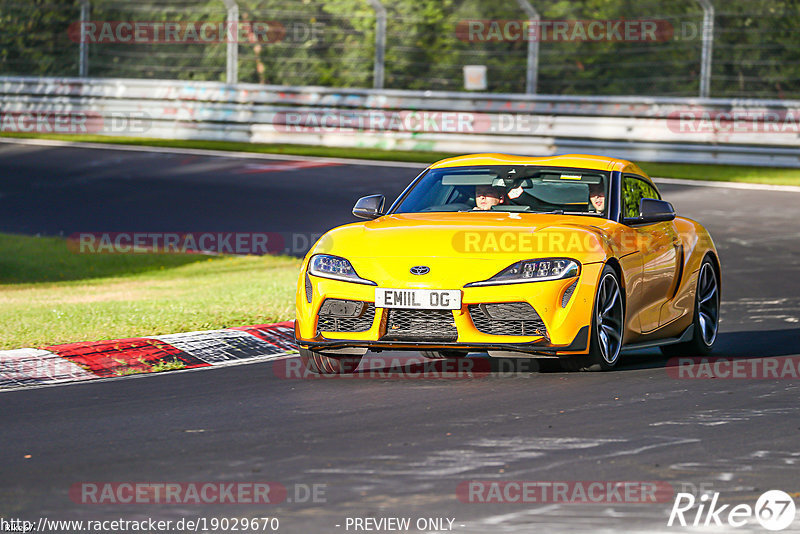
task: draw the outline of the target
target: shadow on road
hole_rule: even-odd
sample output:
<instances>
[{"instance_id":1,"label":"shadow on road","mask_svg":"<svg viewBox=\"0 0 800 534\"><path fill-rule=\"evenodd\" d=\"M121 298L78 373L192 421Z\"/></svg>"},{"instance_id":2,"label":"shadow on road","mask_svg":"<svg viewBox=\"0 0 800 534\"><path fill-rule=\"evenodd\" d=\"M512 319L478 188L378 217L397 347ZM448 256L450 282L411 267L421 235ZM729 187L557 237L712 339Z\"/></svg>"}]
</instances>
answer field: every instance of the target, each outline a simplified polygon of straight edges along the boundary
<instances>
[{"instance_id":1,"label":"shadow on road","mask_svg":"<svg viewBox=\"0 0 800 534\"><path fill-rule=\"evenodd\" d=\"M731 332L721 332L718 336L714 349L708 357L713 358L750 359L800 355L800 328L793 329L767 330L758 330ZM666 367L669 359L656 350L630 352L624 356L623 369L638 369Z\"/></svg>"},{"instance_id":2,"label":"shadow on road","mask_svg":"<svg viewBox=\"0 0 800 534\"><path fill-rule=\"evenodd\" d=\"M485 354L473 353L469 358L435 359L426 359L416 352L388 352L381 355L368 353L358 370L351 374L324 376L317 375L302 368L299 358L288 359L276 365L274 371L279 378L308 379L330 378L339 379L469 379L492 377L505 377L509 378L542 373L565 373L556 358L487 358ZM784 329L780 330L750 331L720 333L713 352L706 358L712 360L723 358L731 360L747 360L796 355L800 355L800 329ZM664 356L658 349L648 349L624 354L618 372L648 369L673 368L678 360Z\"/></svg>"},{"instance_id":3,"label":"shadow on road","mask_svg":"<svg viewBox=\"0 0 800 534\"><path fill-rule=\"evenodd\" d=\"M792 329L771 330L763 331L749 331L726 333L720 333L713 352L714 356L745 358L796 355L800 354L800 328Z\"/></svg>"}]
</instances>

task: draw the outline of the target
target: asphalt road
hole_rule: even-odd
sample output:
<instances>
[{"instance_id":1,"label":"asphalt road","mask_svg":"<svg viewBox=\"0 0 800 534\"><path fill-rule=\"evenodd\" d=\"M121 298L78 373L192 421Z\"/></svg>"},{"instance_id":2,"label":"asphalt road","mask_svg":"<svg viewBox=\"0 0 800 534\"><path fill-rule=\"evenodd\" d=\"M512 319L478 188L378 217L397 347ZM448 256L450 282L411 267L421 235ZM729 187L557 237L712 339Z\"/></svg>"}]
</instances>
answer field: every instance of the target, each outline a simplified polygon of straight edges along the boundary
<instances>
[{"instance_id":1,"label":"asphalt road","mask_svg":"<svg viewBox=\"0 0 800 534\"><path fill-rule=\"evenodd\" d=\"M461 502L455 491L465 481L649 481L669 484L676 491L720 493L719 504L754 503L764 490L780 489L798 496L800 489L800 380L691 380L674 378L656 351L628 355L622 369L613 373L528 372L450 380L301 380L281 378L283 361L0 393L0 516L6 518L95 519L278 517L281 533L349 533L347 519L393 517L454 519L452 532L683 532L689 529L666 526L673 498L654 504L505 504ZM0 145L0 231L55 234L82 231L321 231L346 221L355 197L380 191L393 198L415 174L412 168L345 166L251 172L252 160L61 148L53 149ZM751 360L800 354L800 194L682 186L662 186L662 192L681 214L703 221L715 238L723 265L723 316L715 355ZM89 505L71 501L68 491L75 483L90 482L277 482L288 489L290 501L267 505ZM305 488L315 484L325 492L314 502L301 502ZM736 532L766 532L757 522ZM784 532L800 532L799 518ZM728 533L728 527L695 531Z\"/></svg>"},{"instance_id":2,"label":"asphalt road","mask_svg":"<svg viewBox=\"0 0 800 534\"><path fill-rule=\"evenodd\" d=\"M127 151L36 147L0 142L0 231L30 234L67 235L78 232L272 232L323 232L334 226L355 220L350 213L354 203L361 196L382 192L393 200L418 173L416 169L373 166L338 166L292 168L292 162Z\"/></svg>"}]
</instances>

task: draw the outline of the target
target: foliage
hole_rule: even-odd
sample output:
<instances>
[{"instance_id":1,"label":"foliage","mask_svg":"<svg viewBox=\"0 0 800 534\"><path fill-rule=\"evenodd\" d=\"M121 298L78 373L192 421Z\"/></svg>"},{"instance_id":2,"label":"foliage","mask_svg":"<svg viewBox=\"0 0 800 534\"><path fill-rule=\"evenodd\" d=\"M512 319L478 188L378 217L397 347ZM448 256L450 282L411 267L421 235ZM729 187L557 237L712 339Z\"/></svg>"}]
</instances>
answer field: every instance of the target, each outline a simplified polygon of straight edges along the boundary
<instances>
[{"instance_id":1,"label":"foliage","mask_svg":"<svg viewBox=\"0 0 800 534\"><path fill-rule=\"evenodd\" d=\"M702 11L695 0L664 2L660 0L537 0L532 2L544 21L581 21L654 20L670 30L662 40L631 42L545 39L539 45L538 92L543 94L654 95L695 96L699 89ZM241 22L266 21L286 31L280 39L261 43L248 38L239 43L239 81L269 84L372 87L376 16L368 0L238 0ZM385 81L386 88L407 89L463 90L463 65L487 65L489 92L524 93L528 52L527 41L475 42L461 39L455 30L467 20L524 20L526 16L516 0L382 0L388 12ZM796 0L732 0L716 3L711 96L778 98L800 98L800 62L797 58L799 15ZM79 18L79 0L0 0L0 20L5 28L0 37L0 74L77 75L78 45L67 38L67 28ZM112 77L174 78L192 80L225 80L226 43L203 44L96 44L90 46L90 75ZM226 13L222 0L180 0L160 1L92 0L92 20L223 21Z\"/></svg>"},{"instance_id":2,"label":"foliage","mask_svg":"<svg viewBox=\"0 0 800 534\"><path fill-rule=\"evenodd\" d=\"M80 8L77 0L64 1L52 0L2 0L0 4L0 74L44 74L55 76L76 75L78 71L78 45L69 41L67 32L70 23L79 19Z\"/></svg>"},{"instance_id":3,"label":"foliage","mask_svg":"<svg viewBox=\"0 0 800 534\"><path fill-rule=\"evenodd\" d=\"M642 180L633 178L625 178L623 182L623 195L624 217L635 217L639 216L639 212L640 202L642 198L658 198L657 192L648 184Z\"/></svg>"}]
</instances>

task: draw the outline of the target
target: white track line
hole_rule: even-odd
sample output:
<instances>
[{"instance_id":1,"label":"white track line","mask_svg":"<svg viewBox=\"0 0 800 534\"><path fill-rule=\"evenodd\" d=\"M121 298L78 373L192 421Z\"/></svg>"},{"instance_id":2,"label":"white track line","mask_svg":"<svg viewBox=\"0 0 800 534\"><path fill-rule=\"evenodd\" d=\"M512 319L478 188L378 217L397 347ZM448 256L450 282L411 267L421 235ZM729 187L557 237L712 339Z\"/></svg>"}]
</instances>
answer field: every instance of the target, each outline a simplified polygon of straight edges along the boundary
<instances>
[{"instance_id":1,"label":"white track line","mask_svg":"<svg viewBox=\"0 0 800 534\"><path fill-rule=\"evenodd\" d=\"M28 145L33 146L66 147L174 154L267 160L308 161L354 165L423 169L427 165L420 163L343 158L338 158L261 153L200 149L181 148L95 143L76 142L42 139L0 138L0 143ZM800 192L800 186L781 185L680 179L660 177L652 178L658 183L703 187L788 192Z\"/></svg>"},{"instance_id":2,"label":"white track line","mask_svg":"<svg viewBox=\"0 0 800 534\"><path fill-rule=\"evenodd\" d=\"M279 154L259 153L216 150L128 145L122 145L102 143L90 143L40 139L0 138L0 142L12 144L17 144L37 146L70 147L174 154L256 159L263 160L307 161L354 165L377 166L422 169L427 165L420 163L344 158L336 158ZM704 187L790 192L800 192L800 186L696 180L678 179L662 177L653 177L658 183Z\"/></svg>"},{"instance_id":3,"label":"white track line","mask_svg":"<svg viewBox=\"0 0 800 534\"><path fill-rule=\"evenodd\" d=\"M55 147L67 147L144 152L236 158L241 158L266 160L307 161L355 165L380 166L410 168L421 170L428 166L423 163L418 163L361 159L339 158L292 155L201 149L165 147L158 147L131 145L64 141L58 140L38 139L0 138L1 143Z\"/></svg>"},{"instance_id":4,"label":"white track line","mask_svg":"<svg viewBox=\"0 0 800 534\"><path fill-rule=\"evenodd\" d=\"M775 191L800 193L800 186L780 185L749 183L709 181L681 179L654 177L653 180L657 183L680 185L696 186L716 188L722 188L746 190Z\"/></svg>"}]
</instances>

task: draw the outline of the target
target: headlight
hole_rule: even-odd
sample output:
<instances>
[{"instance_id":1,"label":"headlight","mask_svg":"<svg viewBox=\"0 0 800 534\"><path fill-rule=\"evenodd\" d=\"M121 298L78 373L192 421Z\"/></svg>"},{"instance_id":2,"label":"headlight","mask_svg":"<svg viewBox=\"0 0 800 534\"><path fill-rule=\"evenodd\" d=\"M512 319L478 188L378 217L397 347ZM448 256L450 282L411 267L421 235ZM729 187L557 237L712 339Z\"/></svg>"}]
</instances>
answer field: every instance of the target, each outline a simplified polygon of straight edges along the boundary
<instances>
[{"instance_id":1,"label":"headlight","mask_svg":"<svg viewBox=\"0 0 800 534\"><path fill-rule=\"evenodd\" d=\"M336 256L319 254L312 257L309 263L308 272L313 275L325 278L333 279L375 286L376 283L359 277L351 264L347 259Z\"/></svg>"},{"instance_id":2,"label":"headlight","mask_svg":"<svg viewBox=\"0 0 800 534\"><path fill-rule=\"evenodd\" d=\"M488 280L469 283L465 287L533 282L555 280L573 277L578 275L580 271L579 263L574 260L566 258L546 258L548 259L528 260L518 262L506 268Z\"/></svg>"}]
</instances>

